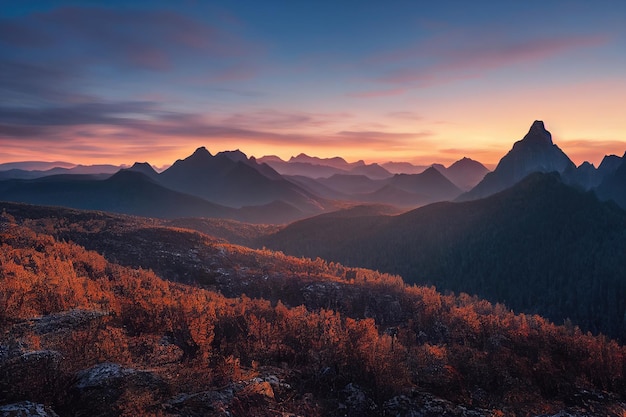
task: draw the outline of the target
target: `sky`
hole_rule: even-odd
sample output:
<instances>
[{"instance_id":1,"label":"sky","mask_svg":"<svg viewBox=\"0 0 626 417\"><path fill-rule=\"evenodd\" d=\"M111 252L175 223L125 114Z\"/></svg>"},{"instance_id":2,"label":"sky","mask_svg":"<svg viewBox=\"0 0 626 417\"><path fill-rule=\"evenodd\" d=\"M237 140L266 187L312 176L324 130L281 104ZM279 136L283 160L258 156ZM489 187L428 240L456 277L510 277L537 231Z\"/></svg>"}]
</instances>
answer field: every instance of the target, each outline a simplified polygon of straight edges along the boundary
<instances>
[{"instance_id":1,"label":"sky","mask_svg":"<svg viewBox=\"0 0 626 417\"><path fill-rule=\"evenodd\" d=\"M147 162L164 167L204 146L211 152L239 149L250 156L277 155L284 159L302 153L322 157L342 156L350 162L362 159L367 162L406 161L417 164L450 163L467 156L492 167L528 130L534 120L543 120L555 143L578 165L586 160L598 165L605 154L623 155L626 150L626 1L578 1L574 0L514 1L367 1L363 0L163 1L0 1L0 162L29 161L64 161L86 164Z\"/></svg>"}]
</instances>

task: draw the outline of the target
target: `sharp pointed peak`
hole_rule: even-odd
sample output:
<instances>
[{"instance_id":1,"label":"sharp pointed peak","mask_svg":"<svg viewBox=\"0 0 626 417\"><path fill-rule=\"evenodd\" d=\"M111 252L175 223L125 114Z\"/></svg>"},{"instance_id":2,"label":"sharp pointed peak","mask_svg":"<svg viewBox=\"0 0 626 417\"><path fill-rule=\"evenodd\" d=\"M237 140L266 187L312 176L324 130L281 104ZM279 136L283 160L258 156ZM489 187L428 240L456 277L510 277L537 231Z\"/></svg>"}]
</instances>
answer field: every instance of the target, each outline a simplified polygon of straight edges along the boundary
<instances>
[{"instance_id":1,"label":"sharp pointed peak","mask_svg":"<svg viewBox=\"0 0 626 417\"><path fill-rule=\"evenodd\" d=\"M553 145L552 138L550 132L546 130L543 120L535 120L532 124L528 132L521 141L539 143L545 143Z\"/></svg>"}]
</instances>

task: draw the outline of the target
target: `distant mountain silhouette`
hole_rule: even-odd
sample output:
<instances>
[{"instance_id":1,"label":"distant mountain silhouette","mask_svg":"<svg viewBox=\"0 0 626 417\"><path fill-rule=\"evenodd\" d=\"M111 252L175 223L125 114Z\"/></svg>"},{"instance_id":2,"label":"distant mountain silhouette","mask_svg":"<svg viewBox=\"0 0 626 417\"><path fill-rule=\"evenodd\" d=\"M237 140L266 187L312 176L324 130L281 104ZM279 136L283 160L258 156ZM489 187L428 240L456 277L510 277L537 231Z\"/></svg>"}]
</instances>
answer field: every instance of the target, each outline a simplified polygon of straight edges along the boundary
<instances>
[{"instance_id":1,"label":"distant mountain silhouette","mask_svg":"<svg viewBox=\"0 0 626 417\"><path fill-rule=\"evenodd\" d=\"M230 208L211 203L205 200L168 189L160 185L142 173L130 170L122 170L106 180L98 180L90 176L68 175L52 176L26 181L14 180L0 181L0 199L5 200L35 204L61 206L82 209L100 210L128 214L168 218L188 216L223 217L233 215Z\"/></svg>"},{"instance_id":2,"label":"distant mountain silhouette","mask_svg":"<svg viewBox=\"0 0 626 417\"><path fill-rule=\"evenodd\" d=\"M319 179L317 180L307 176L301 175L294 175L292 176L286 175L283 177L314 194L326 199L335 200L350 200L351 196L328 186L324 184Z\"/></svg>"},{"instance_id":3,"label":"distant mountain silhouette","mask_svg":"<svg viewBox=\"0 0 626 417\"><path fill-rule=\"evenodd\" d=\"M318 216L293 223L280 231L259 241L261 245L295 255L323 259L400 274L408 283L435 284L439 290L463 291L506 304L515 310L542 314L559 323L568 317L585 329L609 334L615 337L626 337L624 314L626 310L626 282L623 278L626 267L626 212L613 204L600 202L591 192L584 192L565 185L556 174L535 173L511 188L484 199L461 203L448 202L433 204L396 216L375 216L338 219L329 215ZM615 173L626 173L626 165Z\"/></svg>"},{"instance_id":4,"label":"distant mountain silhouette","mask_svg":"<svg viewBox=\"0 0 626 417\"><path fill-rule=\"evenodd\" d=\"M0 171L5 171L15 169L27 171L44 171L49 170L55 168L71 168L77 165L72 163L61 161L50 162L38 161L19 161L21 162L16 162L0 163Z\"/></svg>"},{"instance_id":5,"label":"distant mountain silhouette","mask_svg":"<svg viewBox=\"0 0 626 417\"><path fill-rule=\"evenodd\" d=\"M145 162L142 163L136 162L131 167L126 170L131 171L139 172L143 174L152 179L157 179L159 174L155 171L155 170L149 163Z\"/></svg>"},{"instance_id":6,"label":"distant mountain silhouette","mask_svg":"<svg viewBox=\"0 0 626 417\"><path fill-rule=\"evenodd\" d=\"M357 175L361 174L366 176L372 179L383 179L391 177L393 175L388 171L379 165L375 163L374 164L358 166L355 167L350 170L350 174Z\"/></svg>"},{"instance_id":7,"label":"distant mountain silhouette","mask_svg":"<svg viewBox=\"0 0 626 417\"><path fill-rule=\"evenodd\" d=\"M620 163L614 171L607 174L602 181L596 190L596 193L601 200L612 200L622 207L626 209L626 158L622 157Z\"/></svg>"},{"instance_id":8,"label":"distant mountain silhouette","mask_svg":"<svg viewBox=\"0 0 626 417\"><path fill-rule=\"evenodd\" d=\"M340 157L325 158L313 157L307 155L302 153L294 157L290 157L289 163L307 163L315 165L320 165L333 167L339 169L348 171L357 166L365 165L364 161L359 161L355 163L349 163L344 159Z\"/></svg>"},{"instance_id":9,"label":"distant mountain silhouette","mask_svg":"<svg viewBox=\"0 0 626 417\"><path fill-rule=\"evenodd\" d=\"M414 165L408 162L396 162L391 161L380 164L381 166L393 174L419 174L425 170L430 166L420 165Z\"/></svg>"},{"instance_id":10,"label":"distant mountain silhouette","mask_svg":"<svg viewBox=\"0 0 626 417\"><path fill-rule=\"evenodd\" d=\"M354 163L349 163L340 157L328 158L324 158L312 157L305 154L300 154L295 157L291 157L289 161L284 161L278 157L274 156L262 157L258 161L267 163L270 166L283 175L296 176L306 176L314 179L321 178L328 178L335 174L354 175L365 175L372 179L384 179L392 176L392 174L378 164L365 164L362 160Z\"/></svg>"},{"instance_id":11,"label":"distant mountain silhouette","mask_svg":"<svg viewBox=\"0 0 626 417\"><path fill-rule=\"evenodd\" d=\"M31 179L54 175L61 175L65 174L76 175L97 175L99 178L104 179L120 170L121 166L109 165L78 165L70 168L62 167L55 167L45 170L30 170L15 168L10 169L6 171L0 171L0 179ZM15 164L19 166L20 162Z\"/></svg>"},{"instance_id":12,"label":"distant mountain silhouette","mask_svg":"<svg viewBox=\"0 0 626 417\"><path fill-rule=\"evenodd\" d=\"M319 178L315 180L299 180L308 188L332 199L333 191L337 198L353 201L394 205L401 207L414 207L438 201L450 200L456 198L462 191L436 169L431 167L419 174L397 174L389 178L376 180L364 175L351 175L337 174L327 178Z\"/></svg>"},{"instance_id":13,"label":"distant mountain silhouette","mask_svg":"<svg viewBox=\"0 0 626 417\"><path fill-rule=\"evenodd\" d=\"M396 188L422 196L421 204L425 204L434 202L451 200L457 197L462 191L441 173L436 169L431 167L419 174L396 174L385 183ZM394 204L394 201L388 201L389 204Z\"/></svg>"},{"instance_id":14,"label":"distant mountain silhouette","mask_svg":"<svg viewBox=\"0 0 626 417\"><path fill-rule=\"evenodd\" d=\"M436 168L447 178L460 189L465 191L469 190L475 186L484 178L486 174L490 172L482 163L469 158L465 157L455 162L447 168L442 169L433 165Z\"/></svg>"},{"instance_id":15,"label":"distant mountain silhouette","mask_svg":"<svg viewBox=\"0 0 626 417\"><path fill-rule=\"evenodd\" d=\"M384 183L380 181L371 179L365 175L337 174L327 178L321 178L316 181L325 186L345 194L364 193L368 193L373 192L382 187Z\"/></svg>"},{"instance_id":16,"label":"distant mountain silhouette","mask_svg":"<svg viewBox=\"0 0 626 417\"><path fill-rule=\"evenodd\" d=\"M348 171L330 166L322 165L318 165L302 162L293 162L264 160L261 157L260 161L262 160L282 175L295 176L305 176L311 178L327 178L336 174L347 174Z\"/></svg>"},{"instance_id":17,"label":"distant mountain silhouette","mask_svg":"<svg viewBox=\"0 0 626 417\"><path fill-rule=\"evenodd\" d=\"M470 200L485 197L510 187L532 173L537 172L557 172L562 173L567 169L575 169L575 165L559 147L552 142L551 134L545 128L543 122L537 120L532 125L529 131L522 140L515 143L510 151L502 158L493 172L487 174L481 182L468 192L461 196L459 200Z\"/></svg>"},{"instance_id":18,"label":"distant mountain silhouette","mask_svg":"<svg viewBox=\"0 0 626 417\"><path fill-rule=\"evenodd\" d=\"M214 156L202 146L196 150L192 155L183 160L178 160L169 168L159 175L159 181L169 188L190 194L221 204L234 207L265 205L280 199L306 213L319 213L323 208L324 202L306 190L284 179L267 165L260 165L253 160L244 159L245 155L239 152L229 153L221 153Z\"/></svg>"}]
</instances>

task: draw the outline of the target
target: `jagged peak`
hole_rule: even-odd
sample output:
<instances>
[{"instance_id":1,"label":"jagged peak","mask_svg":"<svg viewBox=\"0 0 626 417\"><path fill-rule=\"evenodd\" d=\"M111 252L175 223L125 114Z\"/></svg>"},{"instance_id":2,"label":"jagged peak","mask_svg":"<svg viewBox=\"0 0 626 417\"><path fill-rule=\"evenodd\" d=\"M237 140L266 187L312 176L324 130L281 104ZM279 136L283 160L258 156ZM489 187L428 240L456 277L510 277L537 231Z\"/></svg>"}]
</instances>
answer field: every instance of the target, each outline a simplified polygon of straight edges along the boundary
<instances>
[{"instance_id":1,"label":"jagged peak","mask_svg":"<svg viewBox=\"0 0 626 417\"><path fill-rule=\"evenodd\" d=\"M235 162L244 162L248 160L248 159L247 155L237 148L236 150L219 152L217 155L221 155L225 156Z\"/></svg>"},{"instance_id":2,"label":"jagged peak","mask_svg":"<svg viewBox=\"0 0 626 417\"><path fill-rule=\"evenodd\" d=\"M144 167L150 167L150 164L147 162L134 162L134 163L131 167L131 168Z\"/></svg>"},{"instance_id":3,"label":"jagged peak","mask_svg":"<svg viewBox=\"0 0 626 417\"><path fill-rule=\"evenodd\" d=\"M528 132L521 141L525 142L544 143L551 145L553 145L552 138L550 132L545 129L544 122L540 120L535 120L531 126Z\"/></svg>"},{"instance_id":4,"label":"jagged peak","mask_svg":"<svg viewBox=\"0 0 626 417\"><path fill-rule=\"evenodd\" d=\"M212 156L212 155L207 149L205 146L200 146L202 147L197 148L191 156L197 157L198 156L204 156L209 155L207 156Z\"/></svg>"}]
</instances>

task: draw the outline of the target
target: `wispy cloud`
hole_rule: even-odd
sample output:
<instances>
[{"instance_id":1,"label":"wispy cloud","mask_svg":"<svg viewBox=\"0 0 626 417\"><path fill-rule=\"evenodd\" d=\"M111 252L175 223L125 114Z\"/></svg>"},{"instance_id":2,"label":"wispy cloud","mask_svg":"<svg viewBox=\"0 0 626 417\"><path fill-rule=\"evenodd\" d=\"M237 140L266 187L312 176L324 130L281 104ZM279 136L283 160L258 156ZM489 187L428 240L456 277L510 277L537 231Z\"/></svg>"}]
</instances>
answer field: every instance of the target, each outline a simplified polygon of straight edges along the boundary
<instances>
[{"instance_id":1,"label":"wispy cloud","mask_svg":"<svg viewBox=\"0 0 626 417\"><path fill-rule=\"evenodd\" d=\"M226 117L221 120L222 124L233 126L248 127L277 130L288 129L303 129L309 127L322 127L331 125L338 122L342 122L354 118L351 114L346 112L324 113L315 113L296 111L287 112L270 109L261 110L242 113L235 113Z\"/></svg>"},{"instance_id":2,"label":"wispy cloud","mask_svg":"<svg viewBox=\"0 0 626 417\"><path fill-rule=\"evenodd\" d=\"M401 148L411 141L431 137L432 132L406 132L402 133L367 130L333 131L332 126L353 117L348 113L309 113L266 110L247 113L239 113L224 117L211 119L201 114L171 112L163 110L159 102L88 102L60 107L36 108L14 107L0 107L0 143L12 143L18 138L23 146L28 143L39 144L46 143L56 149L90 150L116 146L124 146L128 143L157 145L158 143L221 140L235 140L239 143L286 145L327 146L332 145L369 147L374 149ZM326 133L302 133L302 127L326 127Z\"/></svg>"},{"instance_id":3,"label":"wispy cloud","mask_svg":"<svg viewBox=\"0 0 626 417\"><path fill-rule=\"evenodd\" d=\"M202 85L224 87L224 82L252 78L256 75L259 58L265 49L259 42L243 38L224 21L206 22L172 11L163 10L113 9L102 7L65 7L0 20L0 52L3 56L0 66L0 90L5 100L40 103L42 99L66 101L72 96L85 95L88 86L106 86L109 81L129 76L140 77L143 73L160 76L163 84L182 83L193 84L192 80L202 79Z\"/></svg>"},{"instance_id":4,"label":"wispy cloud","mask_svg":"<svg viewBox=\"0 0 626 417\"><path fill-rule=\"evenodd\" d=\"M354 98L377 98L384 97L395 96L403 94L407 91L405 88L393 88L389 89L384 89L367 91L347 93L346 96Z\"/></svg>"},{"instance_id":5,"label":"wispy cloud","mask_svg":"<svg viewBox=\"0 0 626 417\"><path fill-rule=\"evenodd\" d=\"M358 98L375 98L401 94L415 88L429 87L469 79L481 78L491 71L514 66L532 64L583 48L591 48L604 45L611 41L611 36L600 34L584 36L578 35L548 36L529 38L513 38L504 34L500 37L495 31L465 32L448 31L422 41L413 46L368 57L363 64L377 74L370 79L371 89L349 93L348 96ZM391 86L379 88L384 85Z\"/></svg>"}]
</instances>

